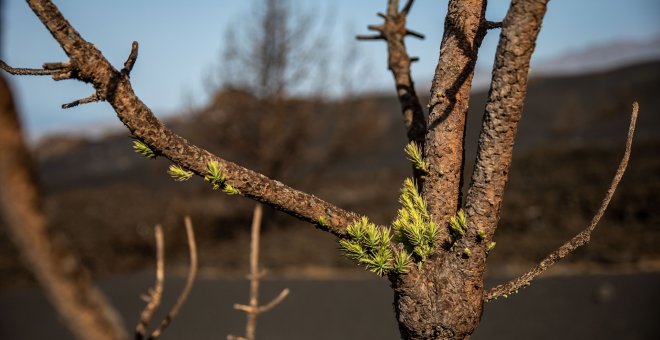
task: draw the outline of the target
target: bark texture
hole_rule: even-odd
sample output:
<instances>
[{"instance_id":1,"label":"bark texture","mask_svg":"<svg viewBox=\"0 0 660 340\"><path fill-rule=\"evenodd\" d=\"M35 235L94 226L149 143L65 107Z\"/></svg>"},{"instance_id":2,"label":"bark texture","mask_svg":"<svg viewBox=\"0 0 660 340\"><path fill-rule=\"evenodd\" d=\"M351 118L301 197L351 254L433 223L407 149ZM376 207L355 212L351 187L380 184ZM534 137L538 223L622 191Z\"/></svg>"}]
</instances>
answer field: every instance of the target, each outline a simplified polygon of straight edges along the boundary
<instances>
[{"instance_id":1,"label":"bark texture","mask_svg":"<svg viewBox=\"0 0 660 340\"><path fill-rule=\"evenodd\" d=\"M440 58L434 77L425 144L425 159L430 165L430 171L425 179L422 194L428 205L428 210L439 225L444 226L451 216L455 214L460 204L460 189L462 185L463 145L469 95L478 49L486 32L485 8L487 2L482 0L459 1L450 1L445 22L445 32L441 43ZM482 299L466 299L483 294L483 282L466 282L463 278L469 275L463 271L471 269L462 267L460 255L443 253L442 247L450 240L448 228L440 227L437 255L425 263L421 270L413 269L409 274L391 278L395 301L395 309L402 337L408 339L463 339L473 332L481 317Z\"/></svg>"},{"instance_id":2,"label":"bark texture","mask_svg":"<svg viewBox=\"0 0 660 340\"><path fill-rule=\"evenodd\" d=\"M451 0L449 4L444 26L444 34L441 45L439 62L435 72L431 92L430 107L425 144L425 159L430 165L430 173L426 176L423 189L423 195L427 202L430 213L434 216L437 222L443 223L456 213L460 205L464 156L463 144L465 132L465 122L468 109L469 94L478 50L486 31L485 18L486 0L469 0L465 1ZM449 237L448 230L441 228L441 240L446 241Z\"/></svg>"},{"instance_id":3,"label":"bark texture","mask_svg":"<svg viewBox=\"0 0 660 340\"><path fill-rule=\"evenodd\" d=\"M9 88L4 78L0 77L0 210L11 236L27 265L44 288L50 300L76 338L81 339L125 339L127 336L118 315L107 301L102 292L93 285L89 276L78 260L63 247L51 240L43 213L33 164L23 140L18 118Z\"/></svg>"}]
</instances>

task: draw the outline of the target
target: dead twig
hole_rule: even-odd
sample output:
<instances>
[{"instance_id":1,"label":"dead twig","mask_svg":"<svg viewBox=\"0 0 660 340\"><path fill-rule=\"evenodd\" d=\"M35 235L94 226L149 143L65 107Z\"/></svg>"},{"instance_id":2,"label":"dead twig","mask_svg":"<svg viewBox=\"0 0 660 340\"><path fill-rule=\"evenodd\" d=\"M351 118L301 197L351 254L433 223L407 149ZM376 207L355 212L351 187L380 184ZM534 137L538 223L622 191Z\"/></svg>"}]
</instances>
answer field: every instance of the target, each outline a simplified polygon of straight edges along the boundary
<instances>
[{"instance_id":1,"label":"dead twig","mask_svg":"<svg viewBox=\"0 0 660 340\"><path fill-rule=\"evenodd\" d=\"M186 300L194 283L198 269L197 250L194 234L194 229L190 217L186 216L184 220L187 236L190 260L190 265L185 285L176 302L159 325L151 334L148 339L153 340L157 339L171 323ZM164 281L164 250L162 231L159 224L156 228L157 258L157 277L155 287L149 293L147 297L148 303L141 315L140 321L136 329L135 340L142 340L146 335L146 329L154 312L159 305L162 296Z\"/></svg>"},{"instance_id":2,"label":"dead twig","mask_svg":"<svg viewBox=\"0 0 660 340\"><path fill-rule=\"evenodd\" d=\"M485 301L489 301L497 298L501 296L507 296L518 291L521 288L528 286L533 279L542 273L559 260L570 254L576 249L584 245L589 242L591 234L601 219L609 204L626 169L629 160L639 107L637 102L634 102L626 143L624 155L617 169L616 173L598 210L586 228L552 253L531 270L519 277L504 284L499 285L487 291L484 297Z\"/></svg>"},{"instance_id":3,"label":"dead twig","mask_svg":"<svg viewBox=\"0 0 660 340\"><path fill-rule=\"evenodd\" d=\"M233 307L237 310L243 311L247 314L246 333L246 337L239 337L231 335L226 336L228 340L254 340L256 332L256 322L259 314L269 311L283 301L288 295L290 291L287 287L281 291L279 295L266 305L260 306L258 301L260 280L264 275L265 272L259 270L259 256L260 230L263 211L262 204L257 204L254 209L251 230L250 263L250 273L248 276L250 280L250 300L249 305L235 304Z\"/></svg>"},{"instance_id":4,"label":"dead twig","mask_svg":"<svg viewBox=\"0 0 660 340\"><path fill-rule=\"evenodd\" d=\"M423 34L406 28L406 19L413 4L414 0L408 0L403 9L399 10L399 0L388 0L387 14L377 13L378 16L384 19L384 23L380 25L369 25L367 29L378 32L377 34L355 36L359 40L386 40L388 50L388 67L393 75L398 96L407 132L408 139L423 148L425 140L427 121L415 89L410 70L411 63L419 59L415 57L410 57L407 51L404 40L405 36L412 36L421 39L425 39ZM421 185L423 173L413 167L413 172L417 182Z\"/></svg>"},{"instance_id":5,"label":"dead twig","mask_svg":"<svg viewBox=\"0 0 660 340\"><path fill-rule=\"evenodd\" d=\"M153 288L150 288L148 294L144 296L144 300L148 303L142 313L141 312L140 321L136 328L136 339L142 339L145 337L148 326L155 311L160 304L162 296L164 283L164 243L162 227L161 225L155 225L155 238L157 251L156 280Z\"/></svg>"}]
</instances>

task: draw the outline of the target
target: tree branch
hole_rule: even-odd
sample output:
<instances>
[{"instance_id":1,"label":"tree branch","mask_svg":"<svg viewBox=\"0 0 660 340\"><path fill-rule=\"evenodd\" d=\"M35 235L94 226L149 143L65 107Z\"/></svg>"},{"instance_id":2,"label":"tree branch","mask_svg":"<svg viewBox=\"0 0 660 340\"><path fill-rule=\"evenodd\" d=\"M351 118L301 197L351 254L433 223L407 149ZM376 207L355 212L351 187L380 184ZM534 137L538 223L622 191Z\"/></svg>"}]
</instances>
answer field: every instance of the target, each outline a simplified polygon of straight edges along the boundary
<instances>
[{"instance_id":1,"label":"tree branch","mask_svg":"<svg viewBox=\"0 0 660 340\"><path fill-rule=\"evenodd\" d=\"M193 145L167 128L156 118L152 112L134 93L128 75L117 71L94 45L84 40L62 15L54 4L48 0L28 0L28 4L60 45L70 59L71 76L78 80L92 84L98 95L106 100L116 112L119 118L134 136L148 145L159 154L202 177L207 174L207 165L213 161L217 162L223 169L227 177L227 183L240 191L244 196L266 204L300 219L312 223L321 229L342 237L345 233L345 227L358 217L355 213L343 210L312 195L304 193L212 154L206 150ZM318 223L323 218L324 224Z\"/></svg>"},{"instance_id":2,"label":"tree branch","mask_svg":"<svg viewBox=\"0 0 660 340\"><path fill-rule=\"evenodd\" d=\"M461 200L461 190L463 183L464 149L465 123L468 110L469 95L478 51L486 31L481 23L485 20L486 0L450 0L444 26L444 34L441 44L439 60L435 73L431 90L430 109L425 140L425 161L430 164L430 171L425 179L422 194L428 205L428 209L439 225L444 225L458 210ZM448 228L439 228L439 245L447 242L450 238Z\"/></svg>"},{"instance_id":3,"label":"tree branch","mask_svg":"<svg viewBox=\"0 0 660 340\"><path fill-rule=\"evenodd\" d=\"M491 240L499 220L501 204L511 162L514 142L519 121L522 115L527 86L529 64L546 9L548 0L513 0L504 20L496 55L491 84L478 145L477 159L472 176L472 180L465 203L465 211L469 225L468 232L459 244L459 249L470 248L475 255L470 260L475 263L484 260L487 245ZM477 237L478 232L483 234Z\"/></svg>"},{"instance_id":4,"label":"tree branch","mask_svg":"<svg viewBox=\"0 0 660 340\"><path fill-rule=\"evenodd\" d=\"M164 243L162 227L161 225L155 225L155 236L157 253L156 274L156 279L153 290L150 288L147 296L145 296L145 300L148 302L140 316L140 320L136 328L136 339L144 339L149 324L152 318L154 313L160 304L163 292L164 280Z\"/></svg>"},{"instance_id":5,"label":"tree branch","mask_svg":"<svg viewBox=\"0 0 660 340\"><path fill-rule=\"evenodd\" d=\"M387 15L379 12L378 15L384 19L384 23L380 25L368 25L369 30L376 30L381 33L377 35L357 35L357 40L386 40L388 51L388 66L394 77L398 98L400 103L409 141L413 141L423 149L424 145L424 136L426 132L426 118L419 100L414 88L414 84L410 72L410 64L415 60L408 55L404 40L405 36L410 35L422 39L424 35L406 28L406 18L414 1L409 0L401 11L398 10L398 0L388 0ZM423 174L413 167L414 176L420 184Z\"/></svg>"},{"instance_id":6,"label":"tree branch","mask_svg":"<svg viewBox=\"0 0 660 340\"><path fill-rule=\"evenodd\" d=\"M189 269L185 285L176 302L170 310L167 315L158 327L152 333L149 339L152 340L158 338L171 323L174 318L178 313L180 309L185 302L195 281L198 267L197 252L193 226L190 217L186 216L184 219L188 244L190 260Z\"/></svg>"},{"instance_id":7,"label":"tree branch","mask_svg":"<svg viewBox=\"0 0 660 340\"><path fill-rule=\"evenodd\" d=\"M626 169L630 157L631 149L639 107L637 101L633 105L633 109L626 142L624 155L617 169L614 177L601 204L599 209L585 229L548 256L535 267L521 276L504 284L499 285L487 291L484 297L485 301L495 299L500 296L509 295L530 284L533 279L545 271L555 263L570 254L576 249L584 245L589 242L591 234L604 214L609 204Z\"/></svg>"},{"instance_id":8,"label":"tree branch","mask_svg":"<svg viewBox=\"0 0 660 340\"><path fill-rule=\"evenodd\" d=\"M234 309L242 311L247 314L246 331L245 337L239 337L231 335L227 336L227 340L238 339L254 340L256 333L256 324L258 315L267 311L273 308L283 301L289 293L288 287L281 291L279 295L266 305L260 306L258 301L260 280L265 273L259 269L260 230L263 213L262 205L257 204L254 209L251 230L250 261L250 273L248 276L250 280L250 300L249 305L237 304L233 305Z\"/></svg>"}]
</instances>

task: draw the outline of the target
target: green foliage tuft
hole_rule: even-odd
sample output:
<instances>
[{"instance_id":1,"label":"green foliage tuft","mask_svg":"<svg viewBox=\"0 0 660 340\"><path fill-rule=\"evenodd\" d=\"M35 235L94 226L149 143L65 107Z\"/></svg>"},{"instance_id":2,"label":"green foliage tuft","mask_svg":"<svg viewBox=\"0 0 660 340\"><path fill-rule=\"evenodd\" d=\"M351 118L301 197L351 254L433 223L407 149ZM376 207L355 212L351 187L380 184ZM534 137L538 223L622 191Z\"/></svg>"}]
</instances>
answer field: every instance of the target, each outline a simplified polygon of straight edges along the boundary
<instances>
[{"instance_id":1,"label":"green foliage tuft","mask_svg":"<svg viewBox=\"0 0 660 340\"><path fill-rule=\"evenodd\" d=\"M329 225L329 224L326 217L324 216L320 216L318 220L318 224L323 227L328 227Z\"/></svg>"},{"instance_id":2,"label":"green foliage tuft","mask_svg":"<svg viewBox=\"0 0 660 340\"><path fill-rule=\"evenodd\" d=\"M346 253L348 257L356 261L367 269L381 276L391 272L394 267L395 261L391 248L392 237L388 228L379 227L370 222L366 217L363 217L346 227L348 238L340 240L340 248ZM320 218L319 223L322 223Z\"/></svg>"},{"instance_id":3,"label":"green foliage tuft","mask_svg":"<svg viewBox=\"0 0 660 340\"><path fill-rule=\"evenodd\" d=\"M191 171L186 170L174 164L169 167L168 171L167 171L169 175L177 181L184 181L188 180L193 176L193 172Z\"/></svg>"},{"instance_id":4,"label":"green foliage tuft","mask_svg":"<svg viewBox=\"0 0 660 340\"><path fill-rule=\"evenodd\" d=\"M393 228L395 232L395 239L404 245L405 249L414 256L416 262L422 262L435 253L435 243L438 237L438 227L432 219L427 211L426 204L417 190L417 187L413 180L408 178L404 182L399 201L403 207L398 211L398 215L393 224Z\"/></svg>"},{"instance_id":5,"label":"green foliage tuft","mask_svg":"<svg viewBox=\"0 0 660 340\"><path fill-rule=\"evenodd\" d=\"M399 251L395 251L395 255L393 269L396 273L400 274L407 273L412 263L412 257L404 248Z\"/></svg>"},{"instance_id":6,"label":"green foliage tuft","mask_svg":"<svg viewBox=\"0 0 660 340\"><path fill-rule=\"evenodd\" d=\"M240 194L240 191L234 187L229 184L225 182L224 183L223 192L229 195L236 195Z\"/></svg>"},{"instance_id":7,"label":"green foliage tuft","mask_svg":"<svg viewBox=\"0 0 660 340\"><path fill-rule=\"evenodd\" d=\"M148 158L152 159L156 157L156 153L146 144L143 142L139 140L134 140L133 143L133 147L134 151Z\"/></svg>"},{"instance_id":8,"label":"green foliage tuft","mask_svg":"<svg viewBox=\"0 0 660 340\"><path fill-rule=\"evenodd\" d=\"M479 241L481 241L485 240L486 236L486 234L484 230L483 229L479 229L478 232L478 237Z\"/></svg>"},{"instance_id":9,"label":"green foliage tuft","mask_svg":"<svg viewBox=\"0 0 660 340\"><path fill-rule=\"evenodd\" d=\"M429 173L429 166L428 162L424 161L422 151L420 147L415 142L411 142L405 146L405 151L409 156L408 158L413 164L415 168L425 173Z\"/></svg>"},{"instance_id":10,"label":"green foliage tuft","mask_svg":"<svg viewBox=\"0 0 660 340\"><path fill-rule=\"evenodd\" d=\"M462 209L457 212L456 216L451 217L449 222L455 241L459 238L464 235L467 230L467 223L465 215Z\"/></svg>"},{"instance_id":11,"label":"green foliage tuft","mask_svg":"<svg viewBox=\"0 0 660 340\"><path fill-rule=\"evenodd\" d=\"M214 160L207 163L207 170L208 170L207 174L204 178L206 182L210 182L214 190L219 189L221 185L225 182L226 178L218 162Z\"/></svg>"},{"instance_id":12,"label":"green foliage tuft","mask_svg":"<svg viewBox=\"0 0 660 340\"><path fill-rule=\"evenodd\" d=\"M487 246L487 247L486 251L489 252L495 248L496 244L496 242L490 242Z\"/></svg>"},{"instance_id":13,"label":"green foliage tuft","mask_svg":"<svg viewBox=\"0 0 660 340\"><path fill-rule=\"evenodd\" d=\"M471 256L471 252L470 248L467 248L467 247L463 249L463 254L465 257L469 257Z\"/></svg>"}]
</instances>

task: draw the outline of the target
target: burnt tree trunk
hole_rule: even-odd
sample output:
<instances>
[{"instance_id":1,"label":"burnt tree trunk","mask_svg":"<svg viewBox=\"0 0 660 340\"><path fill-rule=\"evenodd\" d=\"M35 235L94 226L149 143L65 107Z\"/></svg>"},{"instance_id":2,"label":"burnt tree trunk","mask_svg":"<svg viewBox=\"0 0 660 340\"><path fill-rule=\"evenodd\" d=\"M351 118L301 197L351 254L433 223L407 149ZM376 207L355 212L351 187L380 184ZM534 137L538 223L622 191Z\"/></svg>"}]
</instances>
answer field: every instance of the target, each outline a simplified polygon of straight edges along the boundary
<instances>
[{"instance_id":1,"label":"burnt tree trunk","mask_svg":"<svg viewBox=\"0 0 660 340\"><path fill-rule=\"evenodd\" d=\"M517 126L522 110L530 59L546 8L547 0L514 0L504 20L493 73L494 75L480 139L480 151L467 205L469 227L464 237L451 244L447 233L436 245L438 254L419 269L415 268L408 274L390 277L395 299L394 304L402 339L467 339L479 324L483 310L484 298L483 274L485 269L488 244L491 240L499 219L499 212ZM487 30L492 24L484 19L486 1L450 1L439 62L433 85L426 143L426 160L430 163L431 171L425 180L423 195L430 213L443 226L461 205L460 190L462 186L464 133L468 98L479 46ZM479 231L486 232L486 237L478 236Z\"/></svg>"}]
</instances>

